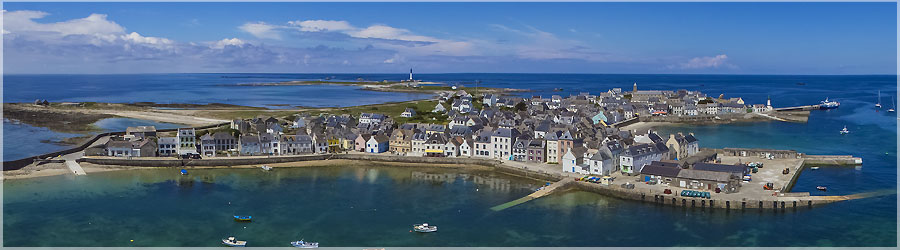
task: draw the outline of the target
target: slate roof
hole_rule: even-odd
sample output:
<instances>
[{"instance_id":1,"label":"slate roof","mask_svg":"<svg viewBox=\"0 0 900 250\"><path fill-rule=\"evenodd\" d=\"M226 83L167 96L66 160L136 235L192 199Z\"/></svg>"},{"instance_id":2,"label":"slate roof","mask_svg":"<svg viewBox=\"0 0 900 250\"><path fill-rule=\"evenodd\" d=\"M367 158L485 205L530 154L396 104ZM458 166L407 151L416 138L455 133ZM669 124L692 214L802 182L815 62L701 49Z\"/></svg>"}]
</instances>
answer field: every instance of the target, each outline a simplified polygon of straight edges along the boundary
<instances>
[{"instance_id":1,"label":"slate roof","mask_svg":"<svg viewBox=\"0 0 900 250\"><path fill-rule=\"evenodd\" d=\"M682 169L678 168L669 167L650 164L652 165L647 165L642 168L640 172L642 174L648 175L652 175L668 177L678 177Z\"/></svg>"}]
</instances>

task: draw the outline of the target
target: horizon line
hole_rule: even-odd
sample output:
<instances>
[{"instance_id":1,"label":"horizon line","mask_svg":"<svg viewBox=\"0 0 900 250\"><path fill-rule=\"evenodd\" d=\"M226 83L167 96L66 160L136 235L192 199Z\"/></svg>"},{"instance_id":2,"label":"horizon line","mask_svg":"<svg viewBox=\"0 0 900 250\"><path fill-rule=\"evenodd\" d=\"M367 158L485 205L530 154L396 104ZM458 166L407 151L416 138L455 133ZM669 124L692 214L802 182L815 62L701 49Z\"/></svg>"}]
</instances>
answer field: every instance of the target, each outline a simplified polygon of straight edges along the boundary
<instances>
[{"instance_id":1,"label":"horizon line","mask_svg":"<svg viewBox=\"0 0 900 250\"><path fill-rule=\"evenodd\" d=\"M568 73L546 72L450 72L434 73L413 73L419 75L452 74L533 74L537 75L541 74L554 75L705 75L736 76L898 76L897 72L893 74L887 73L855 74L788 74L766 73L760 73L756 74L752 73L737 74L731 73ZM353 72L346 73L330 72L297 72L157 72L155 73L3 73L4 76L9 75L142 75L165 74L344 74L373 74L390 75L394 74L401 75L409 75L407 73Z\"/></svg>"}]
</instances>

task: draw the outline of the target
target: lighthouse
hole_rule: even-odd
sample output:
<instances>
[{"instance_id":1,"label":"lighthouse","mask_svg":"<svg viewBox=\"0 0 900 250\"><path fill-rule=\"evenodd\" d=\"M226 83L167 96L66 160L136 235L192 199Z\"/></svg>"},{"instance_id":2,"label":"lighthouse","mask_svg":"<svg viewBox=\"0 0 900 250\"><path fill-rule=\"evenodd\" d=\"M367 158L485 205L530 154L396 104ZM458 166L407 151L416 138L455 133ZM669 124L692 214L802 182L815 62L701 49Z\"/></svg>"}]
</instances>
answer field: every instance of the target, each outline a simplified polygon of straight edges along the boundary
<instances>
[{"instance_id":1,"label":"lighthouse","mask_svg":"<svg viewBox=\"0 0 900 250\"><path fill-rule=\"evenodd\" d=\"M633 92L637 92L638 91L636 81L633 86Z\"/></svg>"},{"instance_id":2,"label":"lighthouse","mask_svg":"<svg viewBox=\"0 0 900 250\"><path fill-rule=\"evenodd\" d=\"M409 79L409 81L413 81L413 72L412 68L410 68Z\"/></svg>"}]
</instances>

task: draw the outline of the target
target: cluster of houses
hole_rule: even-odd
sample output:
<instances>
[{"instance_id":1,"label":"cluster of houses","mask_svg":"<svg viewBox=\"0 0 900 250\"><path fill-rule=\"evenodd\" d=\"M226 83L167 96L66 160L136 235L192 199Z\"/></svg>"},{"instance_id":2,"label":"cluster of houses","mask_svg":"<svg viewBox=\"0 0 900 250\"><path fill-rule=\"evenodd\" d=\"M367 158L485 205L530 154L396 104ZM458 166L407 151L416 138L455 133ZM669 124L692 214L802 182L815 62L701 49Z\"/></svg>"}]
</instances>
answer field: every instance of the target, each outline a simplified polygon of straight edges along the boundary
<instances>
[{"instance_id":1,"label":"cluster of houses","mask_svg":"<svg viewBox=\"0 0 900 250\"><path fill-rule=\"evenodd\" d=\"M702 117L707 116L712 117L732 114L751 113L765 113L773 110L770 100L765 105L759 104L747 105L742 98L711 98L698 91L679 90L675 91L647 90L638 90L636 82L631 92L624 92L619 88L615 88L603 93L595 100L604 110L601 119L606 123L610 124L640 116L667 116Z\"/></svg>"},{"instance_id":2,"label":"cluster of houses","mask_svg":"<svg viewBox=\"0 0 900 250\"><path fill-rule=\"evenodd\" d=\"M173 137L158 137L153 126L128 128L125 136L112 139L102 147L92 149L95 155L144 157L198 154L208 157L240 155L290 155L334 153L352 151L419 157L468 157L551 164L559 164L563 171L583 174L608 175L617 172L628 175L636 175L661 183L675 183L682 186L709 187L732 183L735 177L710 170L715 168L696 169L696 163L688 165L673 163L696 155L700 152L698 139L692 134L671 134L666 139L651 131L643 135L606 125L634 116L655 115L696 115L739 111L746 108L740 99L708 99L702 93L691 91L638 91L635 86L634 91L624 93L619 89L613 89L598 96L583 93L563 98L557 95L547 98L536 96L529 99L488 94L475 97L464 91L448 92L440 95L444 103L453 103L448 110L439 102L431 112L444 113L449 119L449 124L395 123L388 115L364 112L357 117L349 115L298 115L289 120L270 117L232 120L229 131L207 132L200 137L193 128L178 129ZM406 109L400 117L414 117L418 115L414 109ZM740 167L718 168L735 169Z\"/></svg>"}]
</instances>

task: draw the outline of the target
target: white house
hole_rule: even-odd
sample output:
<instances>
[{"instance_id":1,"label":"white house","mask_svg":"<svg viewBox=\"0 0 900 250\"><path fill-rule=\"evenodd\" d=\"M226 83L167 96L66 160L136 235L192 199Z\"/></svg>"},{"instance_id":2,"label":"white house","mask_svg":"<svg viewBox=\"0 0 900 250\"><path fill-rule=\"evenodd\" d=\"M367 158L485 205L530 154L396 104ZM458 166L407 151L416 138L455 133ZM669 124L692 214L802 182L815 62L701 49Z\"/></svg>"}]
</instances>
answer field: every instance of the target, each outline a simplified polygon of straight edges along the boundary
<instances>
[{"instance_id":1,"label":"white house","mask_svg":"<svg viewBox=\"0 0 900 250\"><path fill-rule=\"evenodd\" d=\"M404 112L400 115L401 117L410 118L415 116L416 114L415 110L411 108L406 108Z\"/></svg>"},{"instance_id":2,"label":"white house","mask_svg":"<svg viewBox=\"0 0 900 250\"><path fill-rule=\"evenodd\" d=\"M180 155L187 154L197 154L195 131L193 128L179 128L177 131L176 138L179 144L176 152Z\"/></svg>"},{"instance_id":3,"label":"white house","mask_svg":"<svg viewBox=\"0 0 900 250\"><path fill-rule=\"evenodd\" d=\"M498 128L493 132L491 136L492 150L493 151L492 155L494 159L508 160L512 154L513 138L517 136L518 132L514 129L502 128Z\"/></svg>"},{"instance_id":4,"label":"white house","mask_svg":"<svg viewBox=\"0 0 900 250\"><path fill-rule=\"evenodd\" d=\"M432 112L437 113L442 113L446 112L446 110L444 106L442 104L438 103L432 111Z\"/></svg>"},{"instance_id":5,"label":"white house","mask_svg":"<svg viewBox=\"0 0 900 250\"><path fill-rule=\"evenodd\" d=\"M462 143L459 147L459 155L461 156L470 157L473 155L474 149L474 140L467 138L463 138L463 142Z\"/></svg>"},{"instance_id":6,"label":"white house","mask_svg":"<svg viewBox=\"0 0 900 250\"><path fill-rule=\"evenodd\" d=\"M569 172L581 174L589 174L589 166L583 163L583 158L582 153L576 152L577 150L573 149L566 152L563 156L561 160L562 170L565 172Z\"/></svg>"}]
</instances>

